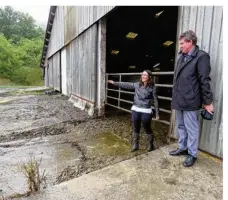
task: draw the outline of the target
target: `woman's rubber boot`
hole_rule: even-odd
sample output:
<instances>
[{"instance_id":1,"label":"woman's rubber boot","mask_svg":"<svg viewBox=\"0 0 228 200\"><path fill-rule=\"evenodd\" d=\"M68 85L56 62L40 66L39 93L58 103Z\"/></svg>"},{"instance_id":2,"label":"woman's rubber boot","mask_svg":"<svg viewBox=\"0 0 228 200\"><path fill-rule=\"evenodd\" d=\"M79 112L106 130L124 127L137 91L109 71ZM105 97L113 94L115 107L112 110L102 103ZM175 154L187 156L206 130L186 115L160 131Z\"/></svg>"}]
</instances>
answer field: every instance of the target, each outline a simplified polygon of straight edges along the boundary
<instances>
[{"instance_id":1,"label":"woman's rubber boot","mask_svg":"<svg viewBox=\"0 0 228 200\"><path fill-rule=\"evenodd\" d=\"M147 134L147 151L149 152L154 150L154 149L153 140L154 142L153 135L152 134Z\"/></svg>"},{"instance_id":2,"label":"woman's rubber boot","mask_svg":"<svg viewBox=\"0 0 228 200\"><path fill-rule=\"evenodd\" d=\"M139 148L139 134L138 133L134 133L133 131L132 137L133 139L132 144L132 148L131 152L137 151Z\"/></svg>"}]
</instances>

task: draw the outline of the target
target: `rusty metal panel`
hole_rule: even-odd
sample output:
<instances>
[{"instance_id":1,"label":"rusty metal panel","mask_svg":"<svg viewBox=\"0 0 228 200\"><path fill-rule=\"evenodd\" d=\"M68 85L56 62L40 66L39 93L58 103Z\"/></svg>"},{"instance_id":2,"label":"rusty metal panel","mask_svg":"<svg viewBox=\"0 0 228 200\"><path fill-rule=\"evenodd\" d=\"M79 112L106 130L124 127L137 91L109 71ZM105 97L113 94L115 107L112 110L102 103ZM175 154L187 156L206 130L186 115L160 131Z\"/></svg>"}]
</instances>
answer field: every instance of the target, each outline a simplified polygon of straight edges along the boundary
<instances>
[{"instance_id":1,"label":"rusty metal panel","mask_svg":"<svg viewBox=\"0 0 228 200\"><path fill-rule=\"evenodd\" d=\"M199 148L209 153L222 158L223 156L223 149L222 145L223 137L223 119L222 115L223 101L223 81L222 77L223 71L223 12L223 6L183 6L179 8L179 16L178 23L180 27L178 29L178 35L183 32L190 29L197 33L198 39L198 44L202 50L208 52L210 56L211 68L211 86L214 96L214 103L213 101L215 112L214 119L211 121L201 120L201 132L199 140Z\"/></svg>"}]
</instances>

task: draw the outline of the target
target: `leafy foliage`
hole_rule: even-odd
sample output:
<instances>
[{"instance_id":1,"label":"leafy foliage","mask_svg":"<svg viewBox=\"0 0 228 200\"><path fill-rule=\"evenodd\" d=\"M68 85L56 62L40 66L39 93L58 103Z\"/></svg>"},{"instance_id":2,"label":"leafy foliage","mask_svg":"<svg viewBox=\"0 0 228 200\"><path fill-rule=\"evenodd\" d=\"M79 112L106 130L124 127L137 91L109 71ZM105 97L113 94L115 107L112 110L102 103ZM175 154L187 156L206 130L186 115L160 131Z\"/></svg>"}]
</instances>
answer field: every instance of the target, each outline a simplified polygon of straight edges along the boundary
<instances>
[{"instance_id":1,"label":"leafy foliage","mask_svg":"<svg viewBox=\"0 0 228 200\"><path fill-rule=\"evenodd\" d=\"M39 27L35 24L35 21L32 16L31 16L27 13L20 12L18 11L14 11L12 7L8 6L5 6L4 9L0 8L0 32L4 34L4 35L7 39L11 39L14 43L20 42L21 38L25 38L29 39L38 38L42 39L44 36L44 31Z\"/></svg>"},{"instance_id":2,"label":"leafy foliage","mask_svg":"<svg viewBox=\"0 0 228 200\"><path fill-rule=\"evenodd\" d=\"M21 13L23 12L14 11L12 7L8 6L5 6L4 9L0 8L0 77L9 79L13 82L17 84L30 85L37 85L42 84L42 71L40 67L39 67L44 36L44 32L42 28L38 27L35 23L35 21L29 14Z\"/></svg>"}]
</instances>

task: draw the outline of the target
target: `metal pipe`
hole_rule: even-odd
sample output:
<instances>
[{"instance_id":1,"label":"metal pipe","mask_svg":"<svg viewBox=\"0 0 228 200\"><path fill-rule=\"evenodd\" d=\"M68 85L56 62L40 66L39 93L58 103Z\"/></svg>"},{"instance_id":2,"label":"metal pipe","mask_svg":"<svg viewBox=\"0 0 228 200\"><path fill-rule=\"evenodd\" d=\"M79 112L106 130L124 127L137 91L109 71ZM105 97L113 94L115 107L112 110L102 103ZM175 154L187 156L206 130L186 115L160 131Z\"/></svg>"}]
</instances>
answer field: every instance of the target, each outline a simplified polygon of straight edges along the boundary
<instances>
[{"instance_id":1,"label":"metal pipe","mask_svg":"<svg viewBox=\"0 0 228 200\"><path fill-rule=\"evenodd\" d=\"M166 109L160 108L159 107L159 111L166 112L164 113L169 113L170 115L171 111ZM154 109L155 109L153 106L151 107Z\"/></svg>"},{"instance_id":2,"label":"metal pipe","mask_svg":"<svg viewBox=\"0 0 228 200\"><path fill-rule=\"evenodd\" d=\"M173 88L173 85L167 84L155 84L156 87L164 87ZM120 89L121 92L129 94L134 94L134 92L129 92L121 90ZM118 92L120 90L111 89L109 89L107 90L114 91Z\"/></svg>"},{"instance_id":3,"label":"metal pipe","mask_svg":"<svg viewBox=\"0 0 228 200\"><path fill-rule=\"evenodd\" d=\"M170 122L169 122L165 120L157 120L160 122L165 124L170 125Z\"/></svg>"},{"instance_id":4,"label":"metal pipe","mask_svg":"<svg viewBox=\"0 0 228 200\"><path fill-rule=\"evenodd\" d=\"M163 96L158 96L158 99L160 99L172 101L172 98Z\"/></svg>"},{"instance_id":5,"label":"metal pipe","mask_svg":"<svg viewBox=\"0 0 228 200\"><path fill-rule=\"evenodd\" d=\"M171 111L169 110L164 109L160 108L159 107L159 111L160 111L171 114Z\"/></svg>"},{"instance_id":6,"label":"metal pipe","mask_svg":"<svg viewBox=\"0 0 228 200\"><path fill-rule=\"evenodd\" d=\"M130 113L132 112L128 110L117 106L115 106L111 104L107 103L106 105L108 105L115 108L125 111L129 113Z\"/></svg>"},{"instance_id":7,"label":"metal pipe","mask_svg":"<svg viewBox=\"0 0 228 200\"><path fill-rule=\"evenodd\" d=\"M111 91L118 92L118 90L112 89L108 89L106 90Z\"/></svg>"},{"instance_id":8,"label":"metal pipe","mask_svg":"<svg viewBox=\"0 0 228 200\"><path fill-rule=\"evenodd\" d=\"M174 85L166 84L155 84L156 87L165 87L172 88L173 86Z\"/></svg>"},{"instance_id":9,"label":"metal pipe","mask_svg":"<svg viewBox=\"0 0 228 200\"><path fill-rule=\"evenodd\" d=\"M143 73L107 73L108 77L110 75L114 75L112 76L117 75L115 76L122 75L128 76L135 75L140 75ZM152 72L152 75L172 75L175 73L172 71L168 71L170 72Z\"/></svg>"},{"instance_id":10,"label":"metal pipe","mask_svg":"<svg viewBox=\"0 0 228 200\"><path fill-rule=\"evenodd\" d=\"M129 94L136 94L134 92L130 92L121 90L122 93Z\"/></svg>"},{"instance_id":11,"label":"metal pipe","mask_svg":"<svg viewBox=\"0 0 228 200\"><path fill-rule=\"evenodd\" d=\"M108 87L106 87L106 92L109 91L118 92L118 98L113 97L106 95L106 105L108 105L121 110L131 113L131 111L120 107L120 103L121 101L124 102L131 104L133 103L132 101L128 101L126 100L120 99L120 94L123 93L130 94L134 94L134 92L125 91L120 89L120 87L118 90L112 89L108 89ZM107 72L106 77L108 81L108 76L111 75L115 76L119 76L119 80L121 83L122 77L120 77L124 75L128 76L137 75L141 75L141 73L108 73ZM153 72L153 75L172 75L175 73L173 72ZM118 106L115 106L111 104L107 103L107 98L110 98L118 101ZM156 87L161 87L172 88L173 86L174 85L166 84L155 84ZM172 99L171 97L159 96L158 95L158 99L168 100L171 101ZM159 111L171 114L171 111L166 109L160 108L159 107ZM159 122L166 123L164 124L170 125L170 122L163 120L159 120ZM153 109L155 108L153 107L152 107Z\"/></svg>"},{"instance_id":12,"label":"metal pipe","mask_svg":"<svg viewBox=\"0 0 228 200\"><path fill-rule=\"evenodd\" d=\"M111 90L112 89L108 89L108 84L107 80L108 82L108 77L106 73L105 77L106 77L105 83L106 81L106 88L105 101L106 105L107 103L107 97L108 93L107 90Z\"/></svg>"},{"instance_id":13,"label":"metal pipe","mask_svg":"<svg viewBox=\"0 0 228 200\"><path fill-rule=\"evenodd\" d=\"M134 92L130 92L122 90L120 90L121 93L132 94L134 94ZM107 89L110 91L119 92L119 90L111 89Z\"/></svg>"},{"instance_id":14,"label":"metal pipe","mask_svg":"<svg viewBox=\"0 0 228 200\"><path fill-rule=\"evenodd\" d=\"M115 108L122 110L126 112L130 113L132 112L128 110L117 106L115 106L111 104L107 104L109 103L105 104ZM163 120L156 120L158 121L165 124L170 125L170 122Z\"/></svg>"},{"instance_id":15,"label":"metal pipe","mask_svg":"<svg viewBox=\"0 0 228 200\"><path fill-rule=\"evenodd\" d=\"M159 96L158 95L158 99L168 100L170 101L173 99L171 97ZM134 92L131 92L120 90L121 93L132 94L134 94ZM111 89L107 89L107 90L115 92L119 92L119 90Z\"/></svg>"},{"instance_id":16,"label":"metal pipe","mask_svg":"<svg viewBox=\"0 0 228 200\"><path fill-rule=\"evenodd\" d=\"M107 96L108 98L113 99L119 101L125 102L131 104L134 102L130 101L129 101L117 98L109 96Z\"/></svg>"},{"instance_id":17,"label":"metal pipe","mask_svg":"<svg viewBox=\"0 0 228 200\"><path fill-rule=\"evenodd\" d=\"M120 106L120 93L121 89L119 87L119 91L117 92L119 92L118 97L119 95L118 99L119 98L118 102L118 106ZM121 82L121 75L119 75L119 82Z\"/></svg>"},{"instance_id":18,"label":"metal pipe","mask_svg":"<svg viewBox=\"0 0 228 200\"><path fill-rule=\"evenodd\" d=\"M170 71L168 72L152 72L152 75L174 75L174 71Z\"/></svg>"},{"instance_id":19,"label":"metal pipe","mask_svg":"<svg viewBox=\"0 0 228 200\"><path fill-rule=\"evenodd\" d=\"M117 100L131 104L134 102L130 101L129 101L121 99L115 98L116 97L107 96L107 98L113 99L119 101ZM159 107L159 111L165 112L170 114L171 112L171 111L166 109L160 108ZM153 105L152 108L154 109Z\"/></svg>"}]
</instances>

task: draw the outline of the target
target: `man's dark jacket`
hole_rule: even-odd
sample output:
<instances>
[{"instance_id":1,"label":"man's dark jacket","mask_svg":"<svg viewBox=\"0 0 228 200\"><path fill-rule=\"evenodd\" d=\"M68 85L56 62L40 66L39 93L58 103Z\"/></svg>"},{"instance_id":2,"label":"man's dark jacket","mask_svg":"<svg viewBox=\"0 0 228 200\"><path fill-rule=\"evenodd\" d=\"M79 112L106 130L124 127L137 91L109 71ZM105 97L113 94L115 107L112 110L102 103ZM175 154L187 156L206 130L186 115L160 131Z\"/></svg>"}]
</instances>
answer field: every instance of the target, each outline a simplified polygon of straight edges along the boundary
<instances>
[{"instance_id":1,"label":"man's dark jacket","mask_svg":"<svg viewBox=\"0 0 228 200\"><path fill-rule=\"evenodd\" d=\"M174 83L172 97L172 103L171 105L172 109L190 111L198 110L202 108L202 104L208 105L212 103L213 99L213 95L211 90L210 83L211 80L209 76L211 69L210 63L210 59L209 55L205 52L198 49L200 48L196 45L194 50L191 55L184 62L185 55L181 53L179 54L180 56L178 60L174 75Z\"/></svg>"}]
</instances>

